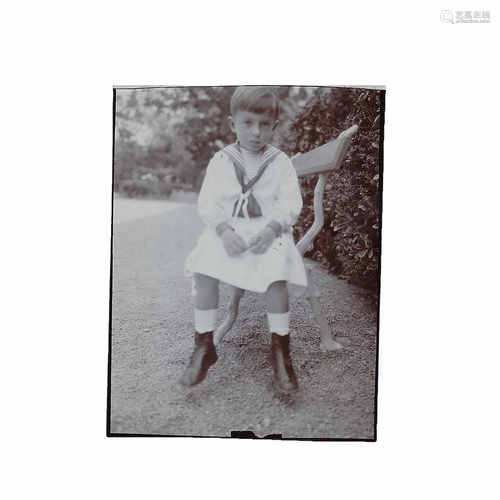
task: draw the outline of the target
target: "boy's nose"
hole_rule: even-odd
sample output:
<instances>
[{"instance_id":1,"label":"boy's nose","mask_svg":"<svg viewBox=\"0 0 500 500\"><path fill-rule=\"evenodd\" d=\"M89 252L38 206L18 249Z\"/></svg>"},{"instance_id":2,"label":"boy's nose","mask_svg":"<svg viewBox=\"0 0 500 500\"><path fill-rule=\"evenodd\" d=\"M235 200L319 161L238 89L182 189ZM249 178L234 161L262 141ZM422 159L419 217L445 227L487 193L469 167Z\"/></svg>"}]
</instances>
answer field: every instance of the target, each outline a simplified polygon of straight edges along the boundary
<instances>
[{"instance_id":1,"label":"boy's nose","mask_svg":"<svg viewBox=\"0 0 500 500\"><path fill-rule=\"evenodd\" d=\"M252 134L256 136L258 136L260 133L260 129L258 125L255 125L252 130Z\"/></svg>"}]
</instances>

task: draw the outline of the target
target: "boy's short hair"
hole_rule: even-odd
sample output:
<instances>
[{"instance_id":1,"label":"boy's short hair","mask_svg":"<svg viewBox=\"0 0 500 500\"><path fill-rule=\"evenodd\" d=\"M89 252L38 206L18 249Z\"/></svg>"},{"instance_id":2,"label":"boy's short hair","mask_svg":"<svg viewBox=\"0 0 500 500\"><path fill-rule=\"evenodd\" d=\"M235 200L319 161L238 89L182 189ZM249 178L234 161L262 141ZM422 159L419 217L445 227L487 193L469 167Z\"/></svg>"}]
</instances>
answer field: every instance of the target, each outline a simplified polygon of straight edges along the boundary
<instances>
[{"instance_id":1,"label":"boy's short hair","mask_svg":"<svg viewBox=\"0 0 500 500\"><path fill-rule=\"evenodd\" d=\"M257 114L271 114L276 121L279 116L279 101L275 93L270 89L266 87L238 87L233 94L230 105L230 111L233 118L238 110L253 112Z\"/></svg>"}]
</instances>

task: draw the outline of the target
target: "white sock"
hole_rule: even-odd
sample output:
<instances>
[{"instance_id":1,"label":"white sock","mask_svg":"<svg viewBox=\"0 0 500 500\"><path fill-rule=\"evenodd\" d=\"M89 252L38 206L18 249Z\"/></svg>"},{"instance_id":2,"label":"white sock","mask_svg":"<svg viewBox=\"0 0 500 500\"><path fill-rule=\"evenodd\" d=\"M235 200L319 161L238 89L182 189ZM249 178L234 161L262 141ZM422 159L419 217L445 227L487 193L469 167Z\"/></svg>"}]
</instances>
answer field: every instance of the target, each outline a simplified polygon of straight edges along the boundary
<instances>
[{"instance_id":1,"label":"white sock","mask_svg":"<svg viewBox=\"0 0 500 500\"><path fill-rule=\"evenodd\" d=\"M275 333L281 336L289 335L290 316L290 312L274 314L266 311L269 327L270 333Z\"/></svg>"},{"instance_id":2,"label":"white sock","mask_svg":"<svg viewBox=\"0 0 500 500\"><path fill-rule=\"evenodd\" d=\"M213 332L216 325L216 321L217 309L205 310L200 310L194 309L195 325L195 331L200 334L204 333Z\"/></svg>"}]
</instances>

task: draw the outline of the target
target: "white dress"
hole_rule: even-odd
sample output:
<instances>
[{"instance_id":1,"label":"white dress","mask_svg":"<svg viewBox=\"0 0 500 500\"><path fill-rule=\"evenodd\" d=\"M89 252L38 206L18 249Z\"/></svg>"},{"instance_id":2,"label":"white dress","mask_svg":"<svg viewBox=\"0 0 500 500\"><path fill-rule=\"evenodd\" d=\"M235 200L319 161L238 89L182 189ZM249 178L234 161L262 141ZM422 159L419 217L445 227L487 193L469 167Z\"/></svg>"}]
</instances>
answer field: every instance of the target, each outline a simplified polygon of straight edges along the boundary
<instances>
[{"instance_id":1,"label":"white dress","mask_svg":"<svg viewBox=\"0 0 500 500\"><path fill-rule=\"evenodd\" d=\"M296 173L291 160L282 152L268 145L264 155L272 158L260 177L246 194L242 194L242 187L236 174L237 148L230 146L215 154L208 166L198 200L198 211L206 226L195 247L185 261L185 274L190 277L195 273L207 275L236 287L255 292L265 292L271 283L278 281L287 281L290 294L297 295L304 293L307 286L307 277L303 260L296 247L293 239L292 226L296 221L302 209L302 199ZM236 257L229 256L215 229L222 222L228 222L243 239L247 241L265 227L271 221L278 221L284 231L276 238L270 248L264 254L255 254L249 250ZM251 192L260 208L261 216L249 217L246 207L248 196ZM232 216L241 210L244 216Z\"/></svg>"}]
</instances>

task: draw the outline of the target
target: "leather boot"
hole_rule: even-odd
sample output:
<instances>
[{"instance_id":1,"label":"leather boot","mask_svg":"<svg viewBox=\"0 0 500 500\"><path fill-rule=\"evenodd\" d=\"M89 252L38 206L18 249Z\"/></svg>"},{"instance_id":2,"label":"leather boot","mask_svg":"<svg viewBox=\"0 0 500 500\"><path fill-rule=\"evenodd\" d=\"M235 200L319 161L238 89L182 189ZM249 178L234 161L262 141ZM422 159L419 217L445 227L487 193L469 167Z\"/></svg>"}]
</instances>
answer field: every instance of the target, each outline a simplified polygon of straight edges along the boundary
<instances>
[{"instance_id":1,"label":"leather boot","mask_svg":"<svg viewBox=\"0 0 500 500\"><path fill-rule=\"evenodd\" d=\"M195 348L193 354L187 367L179 380L179 384L186 386L194 386L200 383L205 379L208 370L217 360L217 355L215 347L213 343L213 332L199 334L195 331Z\"/></svg>"},{"instance_id":2,"label":"leather boot","mask_svg":"<svg viewBox=\"0 0 500 500\"><path fill-rule=\"evenodd\" d=\"M271 347L269 354L269 359L274 371L274 382L276 387L280 390L286 392L296 391L298 389L298 385L295 373L292 364L289 347L290 339L290 335L281 336L272 332Z\"/></svg>"}]
</instances>

